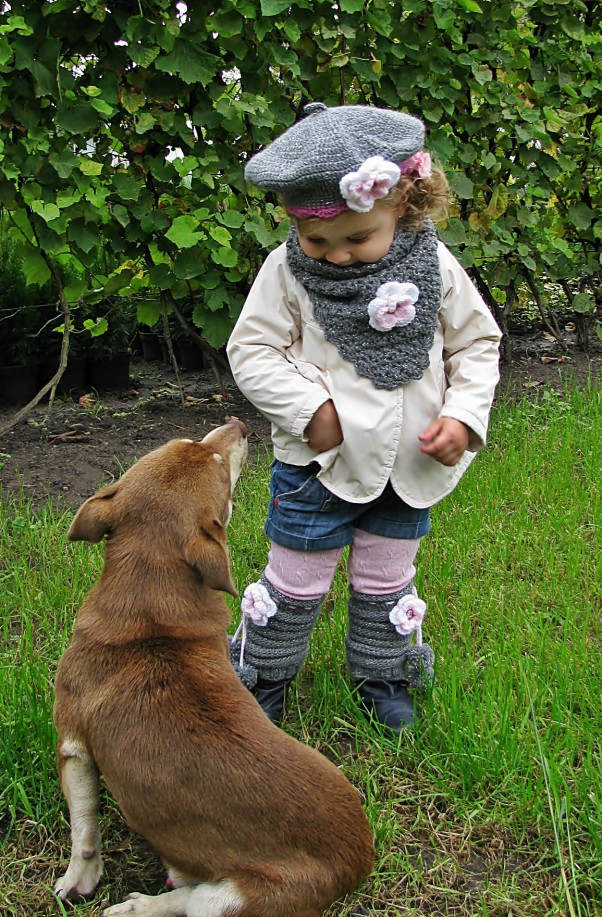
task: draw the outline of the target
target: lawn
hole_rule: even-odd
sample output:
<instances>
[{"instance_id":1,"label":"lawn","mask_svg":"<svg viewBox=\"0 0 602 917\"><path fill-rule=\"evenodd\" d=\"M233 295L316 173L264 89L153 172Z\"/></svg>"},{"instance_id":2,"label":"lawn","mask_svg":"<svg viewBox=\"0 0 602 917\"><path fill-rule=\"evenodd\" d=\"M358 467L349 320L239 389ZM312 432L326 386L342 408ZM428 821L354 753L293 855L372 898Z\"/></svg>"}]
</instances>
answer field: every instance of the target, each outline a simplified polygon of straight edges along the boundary
<instances>
[{"instance_id":1,"label":"lawn","mask_svg":"<svg viewBox=\"0 0 602 917\"><path fill-rule=\"evenodd\" d=\"M284 729L332 758L359 789L376 836L377 864L373 875L357 895L329 912L345 917L360 900L377 917L426 914L534 917L602 915L602 552L600 495L602 388L592 384L587 389L541 390L535 402L496 404L489 444L452 496L433 511L433 529L419 552L418 589L429 604L424 636L437 652L437 684L420 706L421 722L417 733L391 740L361 719L345 674L343 652L347 586L342 566L315 633L309 658L290 699ZM68 825L55 771L51 684L57 660L68 641L76 609L100 570L103 549L65 541L71 514L7 499L0 501L0 564L2 641L0 789L1 808L0 905L3 914L32 917L65 912L50 894L55 877L68 858ZM106 874L94 901L69 913L99 915L104 902L114 903L130 890L160 891L164 880L161 865L140 840L130 835L107 794L102 801ZM237 490L229 542L235 581L240 589L257 578L266 560L267 544L262 528L268 477L268 458L246 468Z\"/></svg>"}]
</instances>

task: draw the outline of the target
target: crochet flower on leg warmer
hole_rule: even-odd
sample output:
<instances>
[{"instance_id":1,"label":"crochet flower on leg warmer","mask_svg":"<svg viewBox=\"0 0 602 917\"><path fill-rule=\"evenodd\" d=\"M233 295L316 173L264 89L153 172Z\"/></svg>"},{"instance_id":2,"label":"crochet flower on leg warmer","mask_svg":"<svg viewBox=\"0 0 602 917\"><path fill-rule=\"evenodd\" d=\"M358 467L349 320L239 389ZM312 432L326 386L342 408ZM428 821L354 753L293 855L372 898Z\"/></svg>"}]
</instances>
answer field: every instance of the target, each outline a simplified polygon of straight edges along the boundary
<instances>
[{"instance_id":1,"label":"crochet flower on leg warmer","mask_svg":"<svg viewBox=\"0 0 602 917\"><path fill-rule=\"evenodd\" d=\"M426 609L425 603L417 597L412 581L403 590L389 595L368 596L351 589L349 603L349 621L346 641L347 659L351 677L355 680L380 678L404 682L411 688L424 690L434 677L434 650L422 641L422 623Z\"/></svg>"},{"instance_id":2,"label":"crochet flower on leg warmer","mask_svg":"<svg viewBox=\"0 0 602 917\"><path fill-rule=\"evenodd\" d=\"M251 690L256 686L258 675L271 681L291 681L298 673L308 652L310 637L319 614L324 595L316 599L300 600L286 596L278 590L262 575L259 581L246 587L241 604L242 617L240 627L230 641L230 658L243 684Z\"/></svg>"}]
</instances>

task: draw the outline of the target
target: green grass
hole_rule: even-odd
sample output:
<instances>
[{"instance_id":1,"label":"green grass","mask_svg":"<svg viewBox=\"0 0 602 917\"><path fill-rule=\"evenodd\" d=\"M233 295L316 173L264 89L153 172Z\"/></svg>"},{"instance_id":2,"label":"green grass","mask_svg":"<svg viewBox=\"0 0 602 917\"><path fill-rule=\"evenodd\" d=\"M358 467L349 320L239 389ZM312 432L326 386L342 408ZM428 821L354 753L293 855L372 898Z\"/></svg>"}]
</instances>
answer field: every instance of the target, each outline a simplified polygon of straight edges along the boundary
<instances>
[{"instance_id":1,"label":"green grass","mask_svg":"<svg viewBox=\"0 0 602 917\"><path fill-rule=\"evenodd\" d=\"M602 552L600 495L602 390L592 384L586 391L542 392L535 404L498 404L493 412L490 442L452 496L433 511L433 529L419 551L418 587L430 606L424 635L437 651L437 684L421 705L421 729L394 741L363 722L346 678L343 653L347 587L342 566L315 633L306 666L290 698L284 728L336 761L361 793L376 836L378 860L374 874L354 898L329 912L344 917L360 899L376 917L427 914L535 917L602 915ZM102 550L65 542L70 514L57 515L51 507L35 513L26 502L0 502L0 592L2 637L0 798L4 833L0 867L0 905L4 914L34 917L62 910L50 894L54 877L68 856L68 828L56 776L51 718L53 672L60 653L68 642L76 609L99 572ZM126 829L110 798L104 797L106 874L94 903L76 908L78 914L100 914L102 898L115 902L129 890L160 890L162 882L161 864ZM247 466L239 485L229 534L234 580L240 589L258 577L268 554L263 528L269 470L267 457Z\"/></svg>"}]
</instances>

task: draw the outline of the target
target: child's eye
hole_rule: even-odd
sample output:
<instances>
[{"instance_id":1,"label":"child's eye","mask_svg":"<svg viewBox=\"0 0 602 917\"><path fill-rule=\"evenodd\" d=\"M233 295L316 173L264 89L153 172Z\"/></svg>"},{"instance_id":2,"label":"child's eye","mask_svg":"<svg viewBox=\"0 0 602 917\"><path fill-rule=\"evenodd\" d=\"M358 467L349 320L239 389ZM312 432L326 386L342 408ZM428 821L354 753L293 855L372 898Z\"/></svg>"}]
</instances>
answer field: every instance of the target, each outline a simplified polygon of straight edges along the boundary
<instances>
[{"instance_id":1,"label":"child's eye","mask_svg":"<svg viewBox=\"0 0 602 917\"><path fill-rule=\"evenodd\" d=\"M363 235L365 236L349 238L349 242L353 244L360 244L368 240L369 236L367 235Z\"/></svg>"}]
</instances>

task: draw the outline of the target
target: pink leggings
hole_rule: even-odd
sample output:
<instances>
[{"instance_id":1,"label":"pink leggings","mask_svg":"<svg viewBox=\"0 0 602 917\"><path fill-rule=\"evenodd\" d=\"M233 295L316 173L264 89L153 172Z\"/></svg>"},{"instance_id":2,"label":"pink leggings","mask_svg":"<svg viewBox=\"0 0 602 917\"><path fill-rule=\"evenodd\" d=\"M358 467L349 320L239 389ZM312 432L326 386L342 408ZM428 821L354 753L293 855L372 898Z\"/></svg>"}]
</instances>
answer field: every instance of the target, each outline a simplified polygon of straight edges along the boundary
<instances>
[{"instance_id":1,"label":"pink leggings","mask_svg":"<svg viewBox=\"0 0 602 917\"><path fill-rule=\"evenodd\" d=\"M353 532L353 541L350 547L348 567L350 584L356 592L372 596L392 594L406 587L415 574L414 562L421 539L401 540L375 535L356 528ZM337 549L320 552L303 552L290 549L272 542L265 574L270 583L283 594L291 598L302 600L318 599L325 595L330 589L343 549Z\"/></svg>"}]
</instances>

